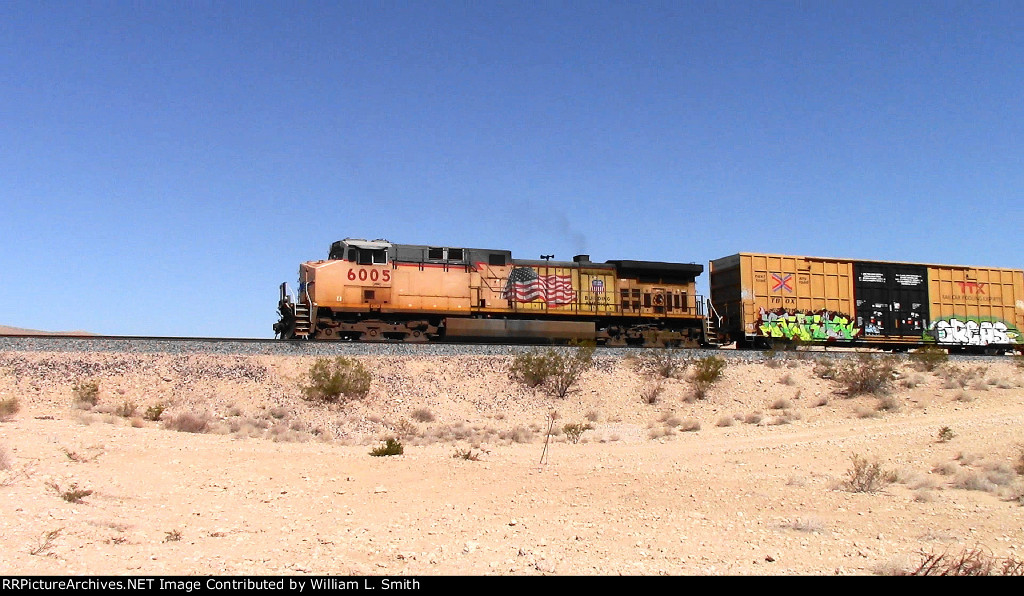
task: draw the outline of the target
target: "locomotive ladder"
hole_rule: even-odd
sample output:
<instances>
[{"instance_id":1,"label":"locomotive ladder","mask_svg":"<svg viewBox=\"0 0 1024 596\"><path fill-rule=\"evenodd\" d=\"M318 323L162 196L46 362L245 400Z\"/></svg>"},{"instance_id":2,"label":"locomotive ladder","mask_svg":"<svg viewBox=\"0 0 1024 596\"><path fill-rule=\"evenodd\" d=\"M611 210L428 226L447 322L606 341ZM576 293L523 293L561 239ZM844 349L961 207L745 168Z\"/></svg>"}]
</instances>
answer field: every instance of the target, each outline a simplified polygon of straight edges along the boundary
<instances>
[{"instance_id":1,"label":"locomotive ladder","mask_svg":"<svg viewBox=\"0 0 1024 596\"><path fill-rule=\"evenodd\" d=\"M295 325L293 335L298 336L309 336L312 328L309 304L299 302L294 304Z\"/></svg>"},{"instance_id":2,"label":"locomotive ladder","mask_svg":"<svg viewBox=\"0 0 1024 596\"><path fill-rule=\"evenodd\" d=\"M707 301L707 308L706 315L703 322L704 332L704 340L709 345L719 345L718 331L721 321L721 316L719 316L712 303L709 298Z\"/></svg>"}]
</instances>

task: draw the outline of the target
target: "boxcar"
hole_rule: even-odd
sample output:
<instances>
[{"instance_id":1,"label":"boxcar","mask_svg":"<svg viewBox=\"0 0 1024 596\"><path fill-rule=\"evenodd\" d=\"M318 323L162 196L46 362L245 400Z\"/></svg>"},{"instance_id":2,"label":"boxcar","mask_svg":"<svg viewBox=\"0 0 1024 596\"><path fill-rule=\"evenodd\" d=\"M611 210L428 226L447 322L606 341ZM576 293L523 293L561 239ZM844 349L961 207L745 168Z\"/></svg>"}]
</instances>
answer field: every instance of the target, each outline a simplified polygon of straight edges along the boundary
<instances>
[{"instance_id":1,"label":"boxcar","mask_svg":"<svg viewBox=\"0 0 1024 596\"><path fill-rule=\"evenodd\" d=\"M711 300L721 317L721 335L742 345L764 346L795 342L873 345L897 349L933 344L956 350L999 352L1024 346L1024 272L1017 269L908 263L749 253L740 253L709 262Z\"/></svg>"}]
</instances>

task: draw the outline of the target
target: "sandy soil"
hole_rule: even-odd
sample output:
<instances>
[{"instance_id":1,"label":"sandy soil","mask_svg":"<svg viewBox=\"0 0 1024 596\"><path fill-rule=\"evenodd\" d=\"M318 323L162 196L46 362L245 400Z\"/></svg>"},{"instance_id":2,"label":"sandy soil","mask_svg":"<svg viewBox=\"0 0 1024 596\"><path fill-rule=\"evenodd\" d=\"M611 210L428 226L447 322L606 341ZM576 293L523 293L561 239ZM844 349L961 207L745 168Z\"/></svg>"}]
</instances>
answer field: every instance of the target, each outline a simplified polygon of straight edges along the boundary
<instances>
[{"instance_id":1,"label":"sandy soil","mask_svg":"<svg viewBox=\"0 0 1024 596\"><path fill-rule=\"evenodd\" d=\"M304 401L298 386L313 360L305 357L166 356L0 352L0 402L15 398L20 409L0 423L0 541L4 574L870 574L912 569L925 554L981 548L995 557L1024 558L1023 480L1014 470L1024 448L1024 372L1007 359L949 366L928 374L903 365L889 404L874 396L845 397L834 382L815 375L813 360L788 359L776 364L731 364L704 400L695 400L687 379L665 379L655 404L640 399L656 375L642 360L603 357L566 400L554 399L508 380L509 357L359 359L373 372L373 389L362 401L329 407ZM844 489L855 455L880 464L894 481L875 493ZM189 412L207 424L203 433L178 432L142 416L159 402L164 422ZM387 436L400 436L406 450L402 456L371 457L368 452ZM74 385L99 380L98 405L74 405ZM546 463L540 464L548 415L559 414ZM575 445L559 429L564 423L593 425ZM73 488L92 492L74 504L61 497ZM955 434L949 441L938 440L944 426Z\"/></svg>"}]
</instances>

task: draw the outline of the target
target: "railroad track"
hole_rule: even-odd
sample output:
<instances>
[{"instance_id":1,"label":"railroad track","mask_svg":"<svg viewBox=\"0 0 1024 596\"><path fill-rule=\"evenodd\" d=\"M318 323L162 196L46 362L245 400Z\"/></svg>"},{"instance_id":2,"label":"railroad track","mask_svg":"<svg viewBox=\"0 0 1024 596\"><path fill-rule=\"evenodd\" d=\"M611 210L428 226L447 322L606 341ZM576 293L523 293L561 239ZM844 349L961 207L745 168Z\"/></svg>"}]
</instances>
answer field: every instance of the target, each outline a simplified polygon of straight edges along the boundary
<instances>
[{"instance_id":1,"label":"railroad track","mask_svg":"<svg viewBox=\"0 0 1024 596\"><path fill-rule=\"evenodd\" d=\"M13 334L0 336L0 351L112 352L189 354L270 355L304 355L331 356L336 355L409 356L509 355L548 346L535 344L518 344L483 342L443 342L411 343L399 341L366 342L287 340L268 338L244 338L153 336L65 335L44 335ZM769 352L758 350L687 348L680 349L699 357L715 354L731 360L758 362L773 357L791 358L825 356L844 358L859 353L848 348L817 347L809 350ZM646 347L600 347L600 355L615 356L661 349ZM955 361L988 360L1002 357L977 354L951 354L950 359Z\"/></svg>"}]
</instances>

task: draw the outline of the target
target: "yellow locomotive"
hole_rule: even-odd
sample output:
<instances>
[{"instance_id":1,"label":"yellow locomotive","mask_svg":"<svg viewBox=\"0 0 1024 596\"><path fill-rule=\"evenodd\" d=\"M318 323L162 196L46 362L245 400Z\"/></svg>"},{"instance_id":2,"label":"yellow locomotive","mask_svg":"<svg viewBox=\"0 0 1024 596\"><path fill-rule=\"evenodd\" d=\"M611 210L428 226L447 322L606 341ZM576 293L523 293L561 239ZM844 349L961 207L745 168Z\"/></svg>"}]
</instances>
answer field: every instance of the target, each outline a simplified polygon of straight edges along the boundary
<instances>
[{"instance_id":1,"label":"yellow locomotive","mask_svg":"<svg viewBox=\"0 0 1024 596\"><path fill-rule=\"evenodd\" d=\"M328 259L300 264L298 289L294 298L283 283L280 288L279 321L273 326L277 336L286 339L347 340L375 341L392 340L418 342L446 339L464 341L550 341L589 340L608 345L694 345L714 342L716 317L707 315L711 303L696 293L695 279L704 271L700 264L625 260L591 262L588 255L578 255L569 261L512 259L511 251L444 246L412 245L349 238L332 244Z\"/></svg>"}]
</instances>

